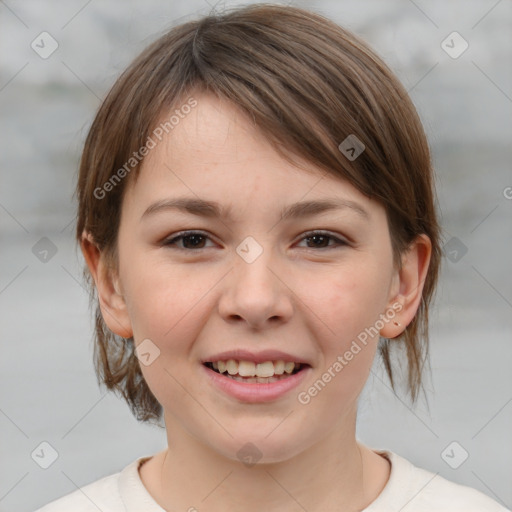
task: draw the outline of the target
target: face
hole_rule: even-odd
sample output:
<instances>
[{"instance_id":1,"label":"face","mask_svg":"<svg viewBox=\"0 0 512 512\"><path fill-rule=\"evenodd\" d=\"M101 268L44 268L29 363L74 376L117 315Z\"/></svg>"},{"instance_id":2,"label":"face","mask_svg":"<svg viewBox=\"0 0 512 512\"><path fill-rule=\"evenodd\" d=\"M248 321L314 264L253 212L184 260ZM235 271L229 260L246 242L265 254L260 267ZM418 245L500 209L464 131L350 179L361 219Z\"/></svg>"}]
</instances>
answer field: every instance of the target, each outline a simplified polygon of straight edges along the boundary
<instances>
[{"instance_id":1,"label":"face","mask_svg":"<svg viewBox=\"0 0 512 512\"><path fill-rule=\"evenodd\" d=\"M148 364L140 364L145 380L164 409L168 432L185 432L214 451L235 460L246 443L254 443L266 462L285 460L338 432L349 432L353 428L358 397L368 377L377 346L378 331L394 317L398 285L386 215L382 206L365 196L347 182L304 162L300 169L282 158L246 117L231 104L206 95L196 95L197 105L147 156L137 181L129 183L123 204L118 242L119 264L116 287L126 307L117 313L119 322L129 327ZM271 383L240 382L206 367L204 363L231 359L258 362L283 360L303 363L299 372ZM338 206L330 209L289 207L297 203L329 201ZM196 202L187 209L170 205L177 198ZM216 203L220 211L215 214L198 200Z\"/></svg>"}]
</instances>

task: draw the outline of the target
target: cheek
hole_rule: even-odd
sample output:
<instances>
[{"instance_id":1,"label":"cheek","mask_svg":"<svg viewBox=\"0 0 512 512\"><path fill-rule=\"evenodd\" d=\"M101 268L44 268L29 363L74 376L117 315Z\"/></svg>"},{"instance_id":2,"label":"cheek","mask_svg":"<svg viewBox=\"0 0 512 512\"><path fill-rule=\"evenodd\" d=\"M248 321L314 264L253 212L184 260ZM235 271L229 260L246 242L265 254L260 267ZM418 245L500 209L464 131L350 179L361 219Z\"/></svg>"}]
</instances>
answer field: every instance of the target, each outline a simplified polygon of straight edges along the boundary
<instances>
[{"instance_id":1,"label":"cheek","mask_svg":"<svg viewBox=\"0 0 512 512\"><path fill-rule=\"evenodd\" d=\"M136 345L149 338L160 350L158 357L148 366L140 365L144 379L159 402L169 410L175 410L178 403L185 409L183 387L179 384L187 381L187 364L191 357L190 353L193 348L193 342L198 336L208 317L205 296L219 278L212 273L199 279L178 268L163 264L155 262L143 265L140 271L133 272L129 279L129 308Z\"/></svg>"},{"instance_id":2,"label":"cheek","mask_svg":"<svg viewBox=\"0 0 512 512\"><path fill-rule=\"evenodd\" d=\"M140 275L140 281L133 289L133 293L130 297L130 315L136 340L148 337L159 341L159 345L172 343L173 348L179 348L175 345L180 340L191 336L190 327L195 324L199 330L202 321L198 317L201 313L200 301L208 289L208 283L198 285L190 281L184 281L176 276L162 274L156 280L149 276L145 279Z\"/></svg>"},{"instance_id":3,"label":"cheek","mask_svg":"<svg viewBox=\"0 0 512 512\"><path fill-rule=\"evenodd\" d=\"M325 339L331 340L336 348L341 349L367 327L373 325L385 307L387 298L386 271L382 268L362 261L361 264L354 264L329 270L329 273L316 274L311 279L303 280L301 295L305 303L313 313L310 317L318 319L326 335Z\"/></svg>"},{"instance_id":4,"label":"cheek","mask_svg":"<svg viewBox=\"0 0 512 512\"><path fill-rule=\"evenodd\" d=\"M214 282L213 278L198 280L196 275L184 266L170 265L163 252L155 255L141 251L125 251L120 270L125 272L122 277L127 305L136 340L153 337L161 341L172 336L182 328L183 321L188 315L193 314L195 307L207 290L213 286Z\"/></svg>"},{"instance_id":5,"label":"cheek","mask_svg":"<svg viewBox=\"0 0 512 512\"><path fill-rule=\"evenodd\" d=\"M334 418L338 416L349 403L355 403L368 378L376 352L379 338L375 325L386 305L387 293L385 267L361 259L361 265L357 264L331 270L328 275L319 276L304 283L304 287L301 293L305 300L305 304L314 314L309 317L313 323L309 327L316 337L322 356L318 373L319 380L308 390L303 390L313 399L324 404L323 408L328 416Z\"/></svg>"}]
</instances>

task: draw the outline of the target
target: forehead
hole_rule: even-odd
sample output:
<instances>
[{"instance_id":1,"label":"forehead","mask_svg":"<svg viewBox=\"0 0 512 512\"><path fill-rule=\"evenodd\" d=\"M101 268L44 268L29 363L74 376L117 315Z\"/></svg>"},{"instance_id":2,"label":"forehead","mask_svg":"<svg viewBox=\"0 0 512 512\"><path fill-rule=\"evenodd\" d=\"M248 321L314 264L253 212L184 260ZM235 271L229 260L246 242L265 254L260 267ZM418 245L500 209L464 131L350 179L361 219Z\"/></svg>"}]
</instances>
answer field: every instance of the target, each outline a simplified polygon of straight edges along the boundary
<instances>
[{"instance_id":1,"label":"forehead","mask_svg":"<svg viewBox=\"0 0 512 512\"><path fill-rule=\"evenodd\" d=\"M246 209L252 205L255 209L305 200L326 199L361 203L370 209L374 207L373 202L345 180L330 173L294 155L294 164L283 157L248 116L229 101L205 94L196 94L197 106L181 117L146 156L134 186L131 182L127 194L131 201L148 204L185 195L199 200L209 198L218 204L225 205L226 216L234 216L237 211L229 205L236 204ZM170 119L168 112L162 119Z\"/></svg>"},{"instance_id":2,"label":"forehead","mask_svg":"<svg viewBox=\"0 0 512 512\"><path fill-rule=\"evenodd\" d=\"M210 169L235 162L240 164L256 158L262 161L262 167L274 163L281 159L266 137L249 116L234 104L226 99L218 97L212 94L202 93L195 96L197 103L196 107L183 117L164 135L163 139L147 158L145 164L151 166L156 160L161 163L189 168L207 163ZM311 164L305 167L309 170L311 174L318 174Z\"/></svg>"}]
</instances>

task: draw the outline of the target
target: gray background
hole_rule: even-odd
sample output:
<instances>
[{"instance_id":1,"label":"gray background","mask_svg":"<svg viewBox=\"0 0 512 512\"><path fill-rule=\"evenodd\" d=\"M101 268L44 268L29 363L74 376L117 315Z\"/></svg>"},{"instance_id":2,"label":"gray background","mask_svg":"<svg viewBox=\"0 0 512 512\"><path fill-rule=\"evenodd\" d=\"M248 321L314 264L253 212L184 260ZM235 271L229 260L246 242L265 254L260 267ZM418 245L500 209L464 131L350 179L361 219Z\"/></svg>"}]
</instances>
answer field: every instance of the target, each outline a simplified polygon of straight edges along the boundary
<instances>
[{"instance_id":1,"label":"gray background","mask_svg":"<svg viewBox=\"0 0 512 512\"><path fill-rule=\"evenodd\" d=\"M81 255L76 251L73 238L75 207L72 196L81 146L98 105L120 72L145 46L170 26L207 13L212 7L202 0L175 1L72 1L8 0L0 2L1 30L0 100L2 113L0 215L2 243L0 257L0 306L2 355L0 359L0 511L30 511L79 487L119 470L139 456L151 454L166 447L163 428L138 424L123 401L99 388L92 367L92 321L88 311L88 297L81 282ZM326 1L295 2L324 14L367 39L407 86L424 122L431 144L437 173L439 204L447 249L436 304L432 311L431 376L426 382L429 397L411 409L403 388L395 398L378 360L361 400L357 436L371 447L392 449L418 465L456 482L475 487L510 508L512 504L512 334L512 199L511 145L512 131L512 4L510 0L419 1L400 0ZM60 46L48 59L42 59L29 45L43 31L48 31ZM459 58L450 58L440 44L453 31L459 32L470 46ZM48 469L41 468L30 455L45 440L59 455ZM41 262L34 247L45 236L58 251ZM457 441L450 458L441 455L452 441ZM465 450L470 457L456 469L449 467L461 461ZM217 10L235 3L217 3Z\"/></svg>"}]
</instances>

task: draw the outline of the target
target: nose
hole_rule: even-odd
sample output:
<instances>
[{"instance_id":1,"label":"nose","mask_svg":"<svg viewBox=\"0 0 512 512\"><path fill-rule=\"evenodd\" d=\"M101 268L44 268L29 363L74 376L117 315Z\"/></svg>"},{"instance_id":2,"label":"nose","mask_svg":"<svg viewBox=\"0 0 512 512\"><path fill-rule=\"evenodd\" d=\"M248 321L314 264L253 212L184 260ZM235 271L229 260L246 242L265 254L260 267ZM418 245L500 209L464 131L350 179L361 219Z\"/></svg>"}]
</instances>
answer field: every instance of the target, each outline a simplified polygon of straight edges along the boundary
<instances>
[{"instance_id":1,"label":"nose","mask_svg":"<svg viewBox=\"0 0 512 512\"><path fill-rule=\"evenodd\" d=\"M289 321L293 314L292 288L287 284L284 268L273 257L271 249L265 249L255 260L245 259L236 252L234 256L234 267L222 282L224 287L219 302L219 313L228 323L238 323L245 322L251 329L260 330Z\"/></svg>"}]
</instances>

